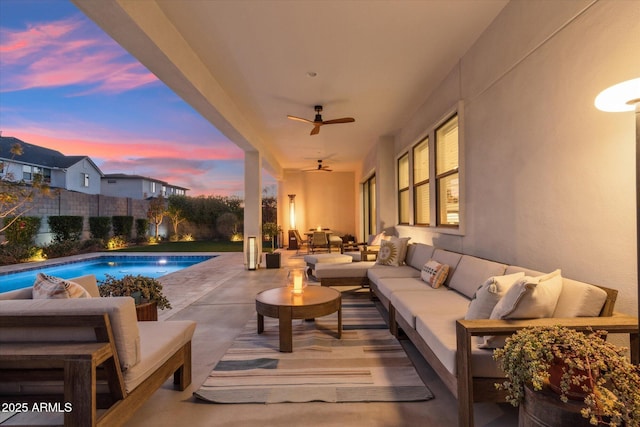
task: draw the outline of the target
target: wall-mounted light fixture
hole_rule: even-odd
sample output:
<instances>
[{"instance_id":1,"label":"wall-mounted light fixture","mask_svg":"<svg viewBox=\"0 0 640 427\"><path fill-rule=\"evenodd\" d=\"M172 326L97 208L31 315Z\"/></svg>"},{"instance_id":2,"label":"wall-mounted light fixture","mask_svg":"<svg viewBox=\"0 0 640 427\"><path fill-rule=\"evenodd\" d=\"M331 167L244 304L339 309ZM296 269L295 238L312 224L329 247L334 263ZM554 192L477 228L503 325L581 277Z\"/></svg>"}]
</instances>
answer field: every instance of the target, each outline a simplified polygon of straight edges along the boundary
<instances>
[{"instance_id":1,"label":"wall-mounted light fixture","mask_svg":"<svg viewBox=\"0 0 640 427\"><path fill-rule=\"evenodd\" d=\"M636 161L636 228L637 234L636 238L637 250L637 274L640 275L640 78L625 81L610 87L601 92L595 99L595 106L602 111L611 112L628 112L635 111ZM638 296L638 316L640 319L640 281L637 276L636 280ZM638 354L640 354L640 342L638 342Z\"/></svg>"},{"instance_id":2,"label":"wall-mounted light fixture","mask_svg":"<svg viewBox=\"0 0 640 427\"><path fill-rule=\"evenodd\" d=\"M256 236L249 236L247 243L247 262L248 270L255 270L257 269L259 253L258 250L258 242Z\"/></svg>"}]
</instances>

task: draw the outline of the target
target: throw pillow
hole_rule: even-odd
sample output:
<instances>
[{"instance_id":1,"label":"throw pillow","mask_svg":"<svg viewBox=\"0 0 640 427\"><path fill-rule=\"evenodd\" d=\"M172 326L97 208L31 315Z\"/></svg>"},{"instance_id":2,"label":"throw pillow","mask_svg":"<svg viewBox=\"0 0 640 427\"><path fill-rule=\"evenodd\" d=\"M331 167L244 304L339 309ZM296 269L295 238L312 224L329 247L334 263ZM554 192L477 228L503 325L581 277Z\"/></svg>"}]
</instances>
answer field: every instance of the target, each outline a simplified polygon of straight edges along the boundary
<instances>
[{"instance_id":1,"label":"throw pillow","mask_svg":"<svg viewBox=\"0 0 640 427\"><path fill-rule=\"evenodd\" d=\"M558 269L546 275L535 277L526 276L516 281L494 308L489 319L524 319L552 317L562 290L562 280L561 271ZM486 336L479 346L481 348L498 348L504 346L505 336Z\"/></svg>"},{"instance_id":2,"label":"throw pillow","mask_svg":"<svg viewBox=\"0 0 640 427\"><path fill-rule=\"evenodd\" d=\"M41 273L38 273L32 289L32 299L58 299L81 298L91 298L90 294L80 285L74 282Z\"/></svg>"},{"instance_id":3,"label":"throw pillow","mask_svg":"<svg viewBox=\"0 0 640 427\"><path fill-rule=\"evenodd\" d=\"M442 264L435 260L431 259L422 267L421 276L422 280L428 284L433 288L439 288L445 281L447 277L449 270L449 266L445 264Z\"/></svg>"},{"instance_id":4,"label":"throw pillow","mask_svg":"<svg viewBox=\"0 0 640 427\"><path fill-rule=\"evenodd\" d=\"M554 272L534 278L526 276L516 282L496 305L490 316L491 319L523 319L551 317L556 307L558 299L562 290L562 278L560 270L555 270Z\"/></svg>"},{"instance_id":5,"label":"throw pillow","mask_svg":"<svg viewBox=\"0 0 640 427\"><path fill-rule=\"evenodd\" d=\"M389 240L382 240L381 243L377 258L376 263L380 265L395 266L401 266L404 262L404 258L406 255L408 240L411 238L401 238L393 237Z\"/></svg>"},{"instance_id":6,"label":"throw pillow","mask_svg":"<svg viewBox=\"0 0 640 427\"><path fill-rule=\"evenodd\" d=\"M494 276L486 280L478 289L475 293L470 303L464 319L488 319L496 305L517 280L524 277L524 273L521 272L508 275Z\"/></svg>"}]
</instances>

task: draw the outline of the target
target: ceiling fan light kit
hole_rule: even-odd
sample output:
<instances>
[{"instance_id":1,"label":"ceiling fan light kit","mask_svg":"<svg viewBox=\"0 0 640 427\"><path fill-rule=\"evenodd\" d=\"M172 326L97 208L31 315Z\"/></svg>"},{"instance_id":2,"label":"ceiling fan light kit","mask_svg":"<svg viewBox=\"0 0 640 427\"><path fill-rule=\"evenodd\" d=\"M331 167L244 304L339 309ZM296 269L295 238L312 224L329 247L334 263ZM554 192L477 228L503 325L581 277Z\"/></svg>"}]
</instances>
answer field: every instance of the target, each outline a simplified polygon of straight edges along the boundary
<instances>
[{"instance_id":1,"label":"ceiling fan light kit","mask_svg":"<svg viewBox=\"0 0 640 427\"><path fill-rule=\"evenodd\" d=\"M348 123L355 122L355 118L347 117L323 121L321 114L324 108L320 105L316 105L314 108L316 112L315 117L313 121L306 119L294 116L288 115L287 117L290 119L307 123L311 124L314 126L309 135L314 135L318 134L320 130L320 126L330 124Z\"/></svg>"}]
</instances>

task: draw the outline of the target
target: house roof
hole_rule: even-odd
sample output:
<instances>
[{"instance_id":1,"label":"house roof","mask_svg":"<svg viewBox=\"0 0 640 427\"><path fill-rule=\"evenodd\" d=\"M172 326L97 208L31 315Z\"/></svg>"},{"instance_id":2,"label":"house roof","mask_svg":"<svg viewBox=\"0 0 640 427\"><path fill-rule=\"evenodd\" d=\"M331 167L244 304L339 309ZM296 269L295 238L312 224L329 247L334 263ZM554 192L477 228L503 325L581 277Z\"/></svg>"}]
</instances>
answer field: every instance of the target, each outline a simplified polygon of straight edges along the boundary
<instances>
[{"instance_id":1,"label":"house roof","mask_svg":"<svg viewBox=\"0 0 640 427\"><path fill-rule=\"evenodd\" d=\"M103 174L99 167L87 156L78 155L74 156L67 156L56 150L51 149L31 144L14 137L0 137L0 159L4 159L19 163L38 166L53 169L66 169L84 160L89 161L102 177ZM12 146L17 143L22 146L23 153L18 156L13 156L10 151Z\"/></svg>"},{"instance_id":2,"label":"house roof","mask_svg":"<svg viewBox=\"0 0 640 427\"><path fill-rule=\"evenodd\" d=\"M146 180L156 182L171 187L185 190L189 190L188 188L182 187L168 183L159 179L144 176L133 174L115 173L110 174L104 174L102 179L121 179L142 180Z\"/></svg>"}]
</instances>

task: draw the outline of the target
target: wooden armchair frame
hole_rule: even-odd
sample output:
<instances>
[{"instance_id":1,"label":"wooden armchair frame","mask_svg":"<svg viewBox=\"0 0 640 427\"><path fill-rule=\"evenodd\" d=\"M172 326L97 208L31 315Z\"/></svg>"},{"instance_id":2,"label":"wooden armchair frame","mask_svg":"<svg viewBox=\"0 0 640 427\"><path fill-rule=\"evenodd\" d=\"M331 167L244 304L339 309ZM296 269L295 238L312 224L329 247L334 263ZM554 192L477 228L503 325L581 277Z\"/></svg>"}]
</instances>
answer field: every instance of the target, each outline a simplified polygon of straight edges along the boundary
<instances>
[{"instance_id":1,"label":"wooden armchair frame","mask_svg":"<svg viewBox=\"0 0 640 427\"><path fill-rule=\"evenodd\" d=\"M0 398L5 402L40 402L59 403L63 409L68 401L72 409L64 414L64 425L76 427L93 426L121 426L173 373L175 386L180 390L184 390L191 384L191 341L184 345L153 373L129 393L126 392L123 374L121 370L109 317L107 313L100 315L26 316L0 316L0 328L23 327L43 328L54 327L71 328L80 325L93 328L97 339L91 342L63 342L1 343L0 348L0 382L17 382L60 381L63 385L63 394L1 394ZM98 393L97 380L104 380L108 385L109 393ZM98 416L98 408L107 410Z\"/></svg>"}]
</instances>

